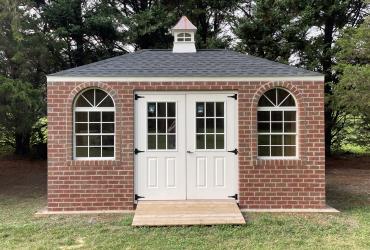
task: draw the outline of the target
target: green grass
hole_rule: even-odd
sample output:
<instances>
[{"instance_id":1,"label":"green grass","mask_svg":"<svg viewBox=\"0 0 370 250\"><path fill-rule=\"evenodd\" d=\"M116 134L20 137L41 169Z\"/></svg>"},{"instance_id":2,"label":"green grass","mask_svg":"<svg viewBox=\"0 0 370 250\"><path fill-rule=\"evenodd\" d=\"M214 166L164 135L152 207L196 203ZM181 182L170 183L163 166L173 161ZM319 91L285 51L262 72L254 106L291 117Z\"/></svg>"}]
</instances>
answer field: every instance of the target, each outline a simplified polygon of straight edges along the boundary
<instances>
[{"instance_id":1,"label":"green grass","mask_svg":"<svg viewBox=\"0 0 370 250\"><path fill-rule=\"evenodd\" d=\"M0 249L185 249L244 249L248 248L259 249L314 249L370 249L370 206L368 197L336 192L335 190L329 190L328 197L330 204L342 210L341 214L264 214L250 213L246 214L247 222L246 226L203 226L181 227L134 228L130 226L132 215L84 215L64 216L34 217L34 212L45 205L45 196L38 193L32 193L19 197L0 195Z\"/></svg>"}]
</instances>

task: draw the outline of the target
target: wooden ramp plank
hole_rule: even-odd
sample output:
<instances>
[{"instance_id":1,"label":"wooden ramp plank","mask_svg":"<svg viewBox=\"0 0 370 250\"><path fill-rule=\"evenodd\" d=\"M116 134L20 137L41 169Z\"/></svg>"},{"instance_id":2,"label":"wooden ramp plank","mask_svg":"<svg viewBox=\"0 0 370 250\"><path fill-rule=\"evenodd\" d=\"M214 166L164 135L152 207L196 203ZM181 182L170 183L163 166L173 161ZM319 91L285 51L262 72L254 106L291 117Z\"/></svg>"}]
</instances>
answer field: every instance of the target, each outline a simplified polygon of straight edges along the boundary
<instances>
[{"instance_id":1,"label":"wooden ramp plank","mask_svg":"<svg viewBox=\"0 0 370 250\"><path fill-rule=\"evenodd\" d=\"M246 223L240 210L235 201L231 200L186 200L184 201L139 201L137 206L132 224L134 226L162 226L185 225L206 225L229 224L240 225Z\"/></svg>"}]
</instances>

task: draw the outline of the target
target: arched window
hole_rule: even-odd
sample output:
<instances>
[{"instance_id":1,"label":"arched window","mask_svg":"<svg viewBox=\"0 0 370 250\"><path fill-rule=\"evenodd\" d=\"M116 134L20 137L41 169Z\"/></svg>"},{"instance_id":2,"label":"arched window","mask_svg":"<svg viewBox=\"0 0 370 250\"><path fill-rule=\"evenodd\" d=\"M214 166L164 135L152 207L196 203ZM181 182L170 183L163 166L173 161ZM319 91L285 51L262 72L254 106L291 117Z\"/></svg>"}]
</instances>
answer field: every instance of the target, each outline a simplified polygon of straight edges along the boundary
<instances>
[{"instance_id":1,"label":"arched window","mask_svg":"<svg viewBox=\"0 0 370 250\"><path fill-rule=\"evenodd\" d=\"M177 36L177 41L180 42L187 42L189 41L190 43L191 39L191 34L189 33L179 33Z\"/></svg>"},{"instance_id":2,"label":"arched window","mask_svg":"<svg viewBox=\"0 0 370 250\"><path fill-rule=\"evenodd\" d=\"M297 156L297 109L295 100L291 93L281 88L274 88L264 93L259 100L257 111L258 143L258 157L263 158L293 158Z\"/></svg>"},{"instance_id":3,"label":"arched window","mask_svg":"<svg viewBox=\"0 0 370 250\"><path fill-rule=\"evenodd\" d=\"M110 95L99 89L95 88L93 89L89 89L79 94L76 99L73 110L74 116L74 133L73 137L74 141L73 151L75 159L107 159L111 158L114 159L115 151L115 110L114 103Z\"/></svg>"}]
</instances>

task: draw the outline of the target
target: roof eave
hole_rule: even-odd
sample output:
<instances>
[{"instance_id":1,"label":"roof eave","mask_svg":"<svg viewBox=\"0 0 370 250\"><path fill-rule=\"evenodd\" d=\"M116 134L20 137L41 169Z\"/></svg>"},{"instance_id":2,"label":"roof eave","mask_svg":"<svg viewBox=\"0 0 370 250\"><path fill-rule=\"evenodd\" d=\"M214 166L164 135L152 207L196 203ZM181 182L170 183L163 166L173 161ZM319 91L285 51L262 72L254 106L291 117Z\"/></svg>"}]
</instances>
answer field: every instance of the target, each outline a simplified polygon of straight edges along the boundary
<instances>
[{"instance_id":1,"label":"roof eave","mask_svg":"<svg viewBox=\"0 0 370 250\"><path fill-rule=\"evenodd\" d=\"M228 82L259 81L319 81L324 82L324 75L318 75L306 76L69 76L47 75L47 82L89 82L93 81L112 82L190 82L203 82L207 81L212 82L216 81L219 82Z\"/></svg>"}]
</instances>

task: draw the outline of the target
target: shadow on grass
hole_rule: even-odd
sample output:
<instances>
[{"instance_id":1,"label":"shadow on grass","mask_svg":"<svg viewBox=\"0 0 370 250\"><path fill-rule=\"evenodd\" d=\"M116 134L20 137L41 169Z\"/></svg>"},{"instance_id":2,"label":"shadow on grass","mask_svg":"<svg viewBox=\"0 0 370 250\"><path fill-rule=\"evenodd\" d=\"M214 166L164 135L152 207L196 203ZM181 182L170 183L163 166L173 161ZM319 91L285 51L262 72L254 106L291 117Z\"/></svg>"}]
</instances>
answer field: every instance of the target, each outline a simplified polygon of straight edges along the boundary
<instances>
[{"instance_id":1,"label":"shadow on grass","mask_svg":"<svg viewBox=\"0 0 370 250\"><path fill-rule=\"evenodd\" d=\"M347 191L339 190L338 190L334 188L328 187L326 193L327 203L328 205L337 209L342 212L350 212L354 210L363 209L369 209L370 207L370 199L369 195L365 195L355 194Z\"/></svg>"}]
</instances>

